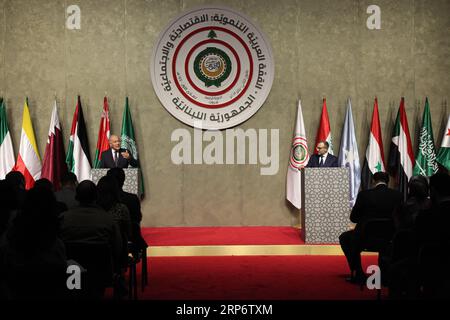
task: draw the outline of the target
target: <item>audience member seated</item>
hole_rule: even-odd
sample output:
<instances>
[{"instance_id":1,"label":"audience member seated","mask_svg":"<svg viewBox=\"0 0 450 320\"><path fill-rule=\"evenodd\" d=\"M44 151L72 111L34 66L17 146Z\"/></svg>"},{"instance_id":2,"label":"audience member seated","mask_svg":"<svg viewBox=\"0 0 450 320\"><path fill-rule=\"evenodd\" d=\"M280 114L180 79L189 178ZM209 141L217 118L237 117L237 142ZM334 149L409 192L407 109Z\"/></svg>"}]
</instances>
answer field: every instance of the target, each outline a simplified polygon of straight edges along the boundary
<instances>
[{"instance_id":1,"label":"audience member seated","mask_svg":"<svg viewBox=\"0 0 450 320\"><path fill-rule=\"evenodd\" d=\"M71 209L79 205L75 198L76 188L78 184L76 175L71 172L67 172L61 179L61 189L55 193L56 199L61 202L65 203L68 209Z\"/></svg>"},{"instance_id":2,"label":"audience member seated","mask_svg":"<svg viewBox=\"0 0 450 320\"><path fill-rule=\"evenodd\" d=\"M420 210L414 222L414 226L412 229L413 239L408 247L404 245L402 248L404 257L391 265L389 272L390 276L389 287L389 296L393 299L416 298L424 297L429 298L449 298L450 285L445 275L445 271L450 267L448 249L450 242L448 228L450 221L450 187L450 177L444 173L438 173L430 178L430 188L431 208L424 208ZM409 246L415 246L414 250L409 250Z\"/></svg>"},{"instance_id":3,"label":"audience member seated","mask_svg":"<svg viewBox=\"0 0 450 320\"><path fill-rule=\"evenodd\" d=\"M27 192L22 210L16 216L3 239L0 250L0 273L4 276L6 299L62 299L66 290L66 258L64 244L58 237L59 222L56 210L56 201L52 192L44 188L34 188Z\"/></svg>"},{"instance_id":4,"label":"audience member seated","mask_svg":"<svg viewBox=\"0 0 450 320\"><path fill-rule=\"evenodd\" d=\"M113 262L116 269L119 264L120 258L122 251L122 241L119 228L110 214L96 204L98 197L98 193L96 185L92 181L84 180L76 187L76 199L80 205L63 213L63 221L60 234L62 239L65 243L90 244L108 244L111 249ZM102 296L105 288L99 288L98 295Z\"/></svg>"},{"instance_id":5,"label":"audience member seated","mask_svg":"<svg viewBox=\"0 0 450 320\"><path fill-rule=\"evenodd\" d=\"M25 200L25 196L26 192L25 187L25 179L22 173L18 171L10 171L5 177L5 179L12 187L16 196L16 207L17 209L21 209Z\"/></svg>"},{"instance_id":6,"label":"audience member seated","mask_svg":"<svg viewBox=\"0 0 450 320\"><path fill-rule=\"evenodd\" d=\"M141 232L140 223L142 219L141 207L139 198L135 194L129 193L123 190L123 186L125 181L125 174L123 169L119 168L113 168L107 171L107 175L115 177L118 183L120 191L120 202L126 205L129 211L131 222L131 237L130 239L139 251L148 247L148 245L145 240L142 236Z\"/></svg>"},{"instance_id":7,"label":"audience member seated","mask_svg":"<svg viewBox=\"0 0 450 320\"><path fill-rule=\"evenodd\" d=\"M415 220L421 211L431 209L431 201L429 197L429 189L428 182L426 178L422 176L413 176L410 180L408 184L408 193L407 200L395 211L394 218L395 225L397 230L409 230L413 228Z\"/></svg>"},{"instance_id":8,"label":"audience member seated","mask_svg":"<svg viewBox=\"0 0 450 320\"><path fill-rule=\"evenodd\" d=\"M374 188L372 189L359 192L354 206L351 212L350 220L357 225L354 230L347 231L341 234L339 238L341 247L346 257L352 276L348 281L359 283L365 280L366 276L362 268L361 261L361 252L364 248L361 245L361 232L368 221L381 218L393 219L393 213L395 208L400 205L402 198L402 194L395 190L388 188L389 176L383 172L376 172L373 177Z\"/></svg>"},{"instance_id":9,"label":"audience member seated","mask_svg":"<svg viewBox=\"0 0 450 320\"><path fill-rule=\"evenodd\" d=\"M119 269L115 270L118 275L115 288L118 297L128 294L127 293L124 277L124 273L128 265L128 242L131 237L131 226L129 210L124 204L119 202L119 189L117 180L111 176L104 176L99 180L97 185L99 196L97 203L112 216L119 227L122 239L122 251Z\"/></svg>"},{"instance_id":10,"label":"audience member seated","mask_svg":"<svg viewBox=\"0 0 450 320\"><path fill-rule=\"evenodd\" d=\"M35 183L34 188L43 188L49 190L54 194L54 187L51 181L45 178L40 178L42 179L38 179ZM68 208L65 203L56 200L56 211L58 216L63 212L67 210Z\"/></svg>"},{"instance_id":11,"label":"audience member seated","mask_svg":"<svg viewBox=\"0 0 450 320\"><path fill-rule=\"evenodd\" d=\"M0 201L1 205L0 218L0 240L2 236L6 231L11 223L13 216L15 215L17 202L16 201L16 196L12 187L8 181L4 180L0 180Z\"/></svg>"}]
</instances>

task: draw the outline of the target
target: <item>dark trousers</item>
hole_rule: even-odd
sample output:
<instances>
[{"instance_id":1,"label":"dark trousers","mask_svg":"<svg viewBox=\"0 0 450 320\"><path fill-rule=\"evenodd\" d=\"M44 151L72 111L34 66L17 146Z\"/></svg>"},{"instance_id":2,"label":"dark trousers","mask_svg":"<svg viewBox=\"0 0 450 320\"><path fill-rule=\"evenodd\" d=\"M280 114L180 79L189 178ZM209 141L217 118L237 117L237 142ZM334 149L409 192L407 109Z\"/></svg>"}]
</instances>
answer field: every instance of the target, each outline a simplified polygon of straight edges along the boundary
<instances>
[{"instance_id":1,"label":"dark trousers","mask_svg":"<svg viewBox=\"0 0 450 320\"><path fill-rule=\"evenodd\" d=\"M350 270L356 272L356 275L360 275L364 274L362 267L361 260L361 251L362 251L360 243L360 239L359 234L354 231L355 230L350 230L345 232L340 235L339 240L342 249L346 257Z\"/></svg>"}]
</instances>

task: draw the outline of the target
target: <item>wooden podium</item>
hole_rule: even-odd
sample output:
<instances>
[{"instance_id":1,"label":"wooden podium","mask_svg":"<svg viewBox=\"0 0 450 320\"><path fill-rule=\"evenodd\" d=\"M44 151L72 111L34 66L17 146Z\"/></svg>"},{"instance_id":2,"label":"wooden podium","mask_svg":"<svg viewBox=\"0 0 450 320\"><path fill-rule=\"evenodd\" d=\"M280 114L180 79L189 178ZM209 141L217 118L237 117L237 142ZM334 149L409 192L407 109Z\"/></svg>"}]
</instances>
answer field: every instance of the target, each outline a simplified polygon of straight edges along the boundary
<instances>
[{"instance_id":1,"label":"wooden podium","mask_svg":"<svg viewBox=\"0 0 450 320\"><path fill-rule=\"evenodd\" d=\"M125 173L125 180L123 188L124 191L135 194L140 198L140 188L139 190L140 182L140 176L139 168L129 168L127 169L123 169ZM105 176L109 169L105 168L100 169L91 169L91 179L96 185L101 177Z\"/></svg>"},{"instance_id":2,"label":"wooden podium","mask_svg":"<svg viewBox=\"0 0 450 320\"><path fill-rule=\"evenodd\" d=\"M349 218L350 213L349 194L349 168L304 168L302 176L302 237L306 244L339 244L339 235L343 232L348 230L350 221Z\"/></svg>"}]
</instances>

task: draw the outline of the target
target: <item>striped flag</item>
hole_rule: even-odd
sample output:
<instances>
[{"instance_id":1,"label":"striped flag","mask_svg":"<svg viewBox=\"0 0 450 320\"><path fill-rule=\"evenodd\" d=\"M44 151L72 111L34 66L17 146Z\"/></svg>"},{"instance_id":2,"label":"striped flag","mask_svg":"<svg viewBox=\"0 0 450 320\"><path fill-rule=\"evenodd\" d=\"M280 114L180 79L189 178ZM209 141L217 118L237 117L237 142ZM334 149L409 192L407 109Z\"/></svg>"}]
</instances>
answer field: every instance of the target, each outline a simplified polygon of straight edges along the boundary
<instances>
[{"instance_id":1,"label":"striped flag","mask_svg":"<svg viewBox=\"0 0 450 320\"><path fill-rule=\"evenodd\" d=\"M385 161L382 137L379 117L378 102L376 97L375 99L372 117L371 126L368 143L366 151L364 165L363 165L361 181L363 191L371 188L373 175L377 172L385 172Z\"/></svg>"},{"instance_id":2,"label":"striped flag","mask_svg":"<svg viewBox=\"0 0 450 320\"><path fill-rule=\"evenodd\" d=\"M326 99L324 98L323 97L323 102L321 118L319 127L317 133L316 137L315 146L313 147L316 147L319 142L322 141L326 141L329 143L329 147L328 152L329 153L333 155L333 151L332 138L329 119L327 109L326 103ZM318 152L316 148L314 148L314 153L317 154Z\"/></svg>"},{"instance_id":3,"label":"striped flag","mask_svg":"<svg viewBox=\"0 0 450 320\"><path fill-rule=\"evenodd\" d=\"M302 172L300 170L306 166L309 160L309 156L307 143L306 134L302 112L301 102L299 99L298 105L296 122L294 135L292 140L292 144L290 154L290 159L288 167L286 185L286 197L297 209L301 209L301 192L302 194L301 185L301 176Z\"/></svg>"},{"instance_id":4,"label":"striped flag","mask_svg":"<svg viewBox=\"0 0 450 320\"><path fill-rule=\"evenodd\" d=\"M391 174L395 176L399 191L403 193L405 200L407 196L409 179L412 177L414 165L414 157L405 108L404 96L402 97L393 132L390 150L388 166Z\"/></svg>"},{"instance_id":5,"label":"striped flag","mask_svg":"<svg viewBox=\"0 0 450 320\"><path fill-rule=\"evenodd\" d=\"M80 97L78 95L76 108L74 114L71 128L71 132L66 160L69 170L76 175L79 182L91 179L91 163L87 135Z\"/></svg>"},{"instance_id":6,"label":"striped flag","mask_svg":"<svg viewBox=\"0 0 450 320\"><path fill-rule=\"evenodd\" d=\"M101 157L102 153L110 148L109 142L110 132L109 106L107 98L105 95L99 129L96 150L94 161L94 168L100 168Z\"/></svg>"},{"instance_id":7,"label":"striped flag","mask_svg":"<svg viewBox=\"0 0 450 320\"><path fill-rule=\"evenodd\" d=\"M9 131L5 104L4 100L0 96L0 179L5 179L6 174L13 170L15 162L14 155L13 147L10 133Z\"/></svg>"},{"instance_id":8,"label":"striped flag","mask_svg":"<svg viewBox=\"0 0 450 320\"><path fill-rule=\"evenodd\" d=\"M41 161L36 142L28 105L28 98L27 98L24 105L22 127L20 144L18 158L14 170L22 173L25 178L25 187L27 190L33 187L36 180L40 179L41 173Z\"/></svg>"},{"instance_id":9,"label":"striped flag","mask_svg":"<svg viewBox=\"0 0 450 320\"><path fill-rule=\"evenodd\" d=\"M361 170L358 149L355 132L350 97L348 101L344 125L342 132L339 156L338 161L340 167L349 167L349 201L350 207L353 207L360 187L361 179Z\"/></svg>"},{"instance_id":10,"label":"striped flag","mask_svg":"<svg viewBox=\"0 0 450 320\"><path fill-rule=\"evenodd\" d=\"M57 102L55 100L51 118L46 147L43 161L41 177L47 179L53 183L54 189L57 192L61 187L60 181L63 175L67 173L67 167L65 163L65 156L63 142L62 133L57 110Z\"/></svg>"}]
</instances>

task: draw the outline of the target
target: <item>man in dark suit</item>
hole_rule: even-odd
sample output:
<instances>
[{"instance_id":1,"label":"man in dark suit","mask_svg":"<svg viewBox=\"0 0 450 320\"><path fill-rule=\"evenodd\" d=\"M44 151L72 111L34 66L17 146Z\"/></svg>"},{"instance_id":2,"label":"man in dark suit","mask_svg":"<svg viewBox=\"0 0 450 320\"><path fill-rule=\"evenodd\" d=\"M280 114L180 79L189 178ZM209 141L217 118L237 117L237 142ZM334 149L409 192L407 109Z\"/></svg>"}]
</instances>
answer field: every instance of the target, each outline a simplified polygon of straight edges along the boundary
<instances>
[{"instance_id":1,"label":"man in dark suit","mask_svg":"<svg viewBox=\"0 0 450 320\"><path fill-rule=\"evenodd\" d=\"M362 268L360 254L363 249L360 242L361 231L364 226L369 220L383 218L393 219L393 215L394 211L401 203L403 196L399 191L388 188L389 177L387 173L383 172L376 172L373 177L374 188L359 192L354 206L351 212L350 220L357 225L353 230L347 231L341 234L339 238L340 244L351 270L355 271L355 277L347 280L354 282L362 282L365 278L365 274Z\"/></svg>"},{"instance_id":2,"label":"man in dark suit","mask_svg":"<svg viewBox=\"0 0 450 320\"><path fill-rule=\"evenodd\" d=\"M328 152L329 147L329 143L326 141L320 141L317 145L316 149L318 153L311 156L308 163L306 167L338 167L338 158Z\"/></svg>"},{"instance_id":3,"label":"man in dark suit","mask_svg":"<svg viewBox=\"0 0 450 320\"><path fill-rule=\"evenodd\" d=\"M129 193L123 190L123 186L125 181L125 174L122 168L113 168L107 171L107 176L113 176L117 180L120 190L120 202L126 205L128 209L130 214L131 226L131 236L130 241L139 249L144 249L148 247L146 242L141 233L140 223L142 219L142 215L140 201L136 194Z\"/></svg>"},{"instance_id":4,"label":"man in dark suit","mask_svg":"<svg viewBox=\"0 0 450 320\"><path fill-rule=\"evenodd\" d=\"M135 160L129 150L120 148L121 143L121 139L116 135L111 135L109 139L110 149L103 151L101 155L100 168L127 168L130 164L133 168L138 166L137 160Z\"/></svg>"}]
</instances>

